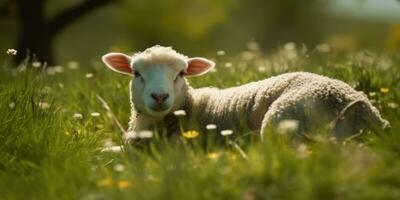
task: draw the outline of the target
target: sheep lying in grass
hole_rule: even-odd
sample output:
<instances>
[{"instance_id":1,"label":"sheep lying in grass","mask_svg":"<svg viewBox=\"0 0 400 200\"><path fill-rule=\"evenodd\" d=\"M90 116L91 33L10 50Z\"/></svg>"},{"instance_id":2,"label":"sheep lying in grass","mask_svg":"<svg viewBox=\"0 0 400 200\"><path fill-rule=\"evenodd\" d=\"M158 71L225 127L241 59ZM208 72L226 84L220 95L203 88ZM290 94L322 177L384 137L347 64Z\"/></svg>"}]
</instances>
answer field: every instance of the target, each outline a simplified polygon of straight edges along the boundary
<instances>
[{"instance_id":1,"label":"sheep lying in grass","mask_svg":"<svg viewBox=\"0 0 400 200\"><path fill-rule=\"evenodd\" d=\"M214 63L208 59L196 57L190 58L178 53L169 47L155 46L130 56L120 53L111 53L104 55L102 59L105 64L114 71L129 75L134 76L130 84L132 111L130 126L131 131L138 131L151 129L161 124L171 127L177 127L177 119L172 113L177 110L185 110L188 115L184 118L196 122L202 129L208 124L216 124L219 130L246 127L252 130L260 131L261 135L270 127L274 127L284 120L297 120L299 131L306 132L330 123L333 133L339 138L343 138L355 133L361 129L373 129L378 130L386 127L390 124L381 117L378 111L361 92L356 91L344 82L311 73L303 72L288 73L236 87L220 89L210 87L195 89L189 86L186 77L196 76L204 74L214 67Z\"/></svg>"}]
</instances>

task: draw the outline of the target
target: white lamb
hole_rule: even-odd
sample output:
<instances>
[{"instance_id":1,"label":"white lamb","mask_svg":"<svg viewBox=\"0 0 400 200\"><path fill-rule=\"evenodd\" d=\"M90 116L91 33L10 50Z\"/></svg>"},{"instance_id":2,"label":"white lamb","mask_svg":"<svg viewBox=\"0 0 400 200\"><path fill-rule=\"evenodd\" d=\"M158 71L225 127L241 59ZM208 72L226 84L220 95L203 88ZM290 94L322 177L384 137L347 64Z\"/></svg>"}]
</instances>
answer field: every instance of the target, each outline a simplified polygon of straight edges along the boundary
<instances>
[{"instance_id":1,"label":"white lamb","mask_svg":"<svg viewBox=\"0 0 400 200\"><path fill-rule=\"evenodd\" d=\"M378 111L361 92L356 91L344 82L311 73L303 72L288 73L240 86L223 89L205 87L207 88L193 89L187 82L186 77L202 75L214 67L214 63L208 59L196 57L190 58L178 53L171 48L157 45L130 56L120 53L109 53L102 57L103 62L114 71L129 75L134 76L130 84L132 112L129 130L134 132L151 129L161 124L170 128L170 132L177 127L177 119L172 113L177 110L185 110L188 115L184 118L198 124L200 128L204 128L208 124L216 124L219 130L248 128L255 131L259 131L262 135L270 127L274 127L284 120L296 120L299 124L299 131L306 132L330 123L331 121L333 134L340 139L355 133L361 129L368 129L379 130L388 127L389 123L381 117Z\"/></svg>"}]
</instances>

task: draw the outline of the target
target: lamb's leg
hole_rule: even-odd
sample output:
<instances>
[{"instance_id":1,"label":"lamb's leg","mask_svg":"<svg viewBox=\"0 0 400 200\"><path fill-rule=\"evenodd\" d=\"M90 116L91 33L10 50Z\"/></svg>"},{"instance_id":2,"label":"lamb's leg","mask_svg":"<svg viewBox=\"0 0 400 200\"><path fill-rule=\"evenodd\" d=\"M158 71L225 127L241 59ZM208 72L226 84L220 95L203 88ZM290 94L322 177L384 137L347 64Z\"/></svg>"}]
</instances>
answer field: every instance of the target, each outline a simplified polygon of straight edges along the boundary
<instances>
[{"instance_id":1,"label":"lamb's leg","mask_svg":"<svg viewBox=\"0 0 400 200\"><path fill-rule=\"evenodd\" d=\"M329 126L330 126L332 133L339 141L342 141L347 138L355 134L363 127L364 123L361 118L360 113L359 106L364 103L361 101L353 101L346 106L342 110L330 124Z\"/></svg>"},{"instance_id":2,"label":"lamb's leg","mask_svg":"<svg viewBox=\"0 0 400 200\"><path fill-rule=\"evenodd\" d=\"M356 134L362 129L367 129L371 130L376 133L381 133L384 129L389 127L389 123L386 120L382 119L376 109L370 104L362 100L357 100L348 104L339 114L336 118L331 124L332 132L338 140L343 140Z\"/></svg>"},{"instance_id":3,"label":"lamb's leg","mask_svg":"<svg viewBox=\"0 0 400 200\"><path fill-rule=\"evenodd\" d=\"M287 105L286 103L282 103L281 101L276 101L271 105L269 109L264 116L261 127L260 135L263 140L264 135L267 131L272 129L277 128L278 124L284 120L295 120L297 121L299 126L298 128L304 128L303 124L305 120L305 114L303 108L297 104L295 105L291 104Z\"/></svg>"},{"instance_id":4,"label":"lamb's leg","mask_svg":"<svg viewBox=\"0 0 400 200\"><path fill-rule=\"evenodd\" d=\"M293 120L297 121L297 128L296 133L303 133L301 134L309 133L311 130L326 129L328 124L333 120L336 115L333 110L326 108L320 100L316 98L308 97L300 92L296 94L287 94L286 97L282 97L274 102L269 108L263 119L260 133L262 139L264 134L269 130L274 129L278 127L279 123L285 120Z\"/></svg>"},{"instance_id":5,"label":"lamb's leg","mask_svg":"<svg viewBox=\"0 0 400 200\"><path fill-rule=\"evenodd\" d=\"M318 129L326 131L336 137L339 142L358 133L362 129L370 129L377 133L381 132L384 128L389 126L387 121L381 118L378 112L368 103L362 100L351 102L341 110L328 109L324 104L315 100L311 100L306 98L300 99L294 103L289 105L284 97L282 100L278 100L272 104L263 119L260 133L262 138L267 131L277 127L282 120L294 120L298 121L298 126L297 133L308 134Z\"/></svg>"}]
</instances>

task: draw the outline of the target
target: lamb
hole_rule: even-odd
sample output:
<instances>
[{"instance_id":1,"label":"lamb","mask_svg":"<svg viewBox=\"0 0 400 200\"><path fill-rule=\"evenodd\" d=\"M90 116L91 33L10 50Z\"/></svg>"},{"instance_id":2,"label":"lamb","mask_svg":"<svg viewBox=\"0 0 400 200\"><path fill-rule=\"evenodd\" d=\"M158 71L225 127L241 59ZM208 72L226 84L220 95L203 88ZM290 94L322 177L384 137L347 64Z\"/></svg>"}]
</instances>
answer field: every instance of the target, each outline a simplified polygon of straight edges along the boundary
<instances>
[{"instance_id":1,"label":"lamb","mask_svg":"<svg viewBox=\"0 0 400 200\"><path fill-rule=\"evenodd\" d=\"M381 130L389 127L389 123L381 117L377 109L373 106L362 92L358 92L344 82L308 72L299 72L287 73L235 87L224 89L209 87L194 89L188 85L187 78L204 74L214 67L215 63L205 58L197 57L190 58L177 52L170 47L165 47L156 45L131 56L120 53L108 53L102 57L103 62L111 69L117 72L133 76L130 85L132 111L129 130L135 132L152 129L161 125L168 127L168 131L171 135L178 126L177 117L172 114L177 110L185 110L187 115L185 119L197 123L200 130L208 124L216 124L218 130L231 129L239 129L246 127L263 135L268 130L275 127L284 120L295 120L299 123L298 130L302 132L309 132L327 124L331 124L333 134L339 139L346 138L362 129Z\"/></svg>"}]
</instances>

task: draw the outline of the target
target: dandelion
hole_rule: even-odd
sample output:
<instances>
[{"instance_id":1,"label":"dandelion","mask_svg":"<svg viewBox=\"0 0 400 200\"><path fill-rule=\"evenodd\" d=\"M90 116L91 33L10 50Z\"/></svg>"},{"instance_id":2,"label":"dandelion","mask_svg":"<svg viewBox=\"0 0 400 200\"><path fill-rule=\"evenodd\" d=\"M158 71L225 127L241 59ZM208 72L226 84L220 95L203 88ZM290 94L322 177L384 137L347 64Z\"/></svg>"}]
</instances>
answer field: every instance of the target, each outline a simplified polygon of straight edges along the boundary
<instances>
[{"instance_id":1,"label":"dandelion","mask_svg":"<svg viewBox=\"0 0 400 200\"><path fill-rule=\"evenodd\" d=\"M177 116L185 116L186 114L185 110L176 110L178 111L174 111L174 115Z\"/></svg>"},{"instance_id":2,"label":"dandelion","mask_svg":"<svg viewBox=\"0 0 400 200\"><path fill-rule=\"evenodd\" d=\"M130 131L125 134L124 137L125 140L135 139L139 138L144 139L148 139L153 137L153 132L149 130L143 130L138 132L132 131Z\"/></svg>"},{"instance_id":3,"label":"dandelion","mask_svg":"<svg viewBox=\"0 0 400 200\"><path fill-rule=\"evenodd\" d=\"M93 77L93 74L92 73L88 73L84 76L89 79Z\"/></svg>"},{"instance_id":4,"label":"dandelion","mask_svg":"<svg viewBox=\"0 0 400 200\"><path fill-rule=\"evenodd\" d=\"M51 76L55 75L56 73L56 72L53 67L48 68L46 69L46 73Z\"/></svg>"},{"instance_id":5,"label":"dandelion","mask_svg":"<svg viewBox=\"0 0 400 200\"><path fill-rule=\"evenodd\" d=\"M319 52L324 53L329 53L331 50L331 48L329 44L323 43L324 44L320 44L316 46L316 48Z\"/></svg>"},{"instance_id":6,"label":"dandelion","mask_svg":"<svg viewBox=\"0 0 400 200\"><path fill-rule=\"evenodd\" d=\"M54 72L57 73L63 73L64 71L64 67L59 65L52 67L54 68Z\"/></svg>"},{"instance_id":7,"label":"dandelion","mask_svg":"<svg viewBox=\"0 0 400 200\"><path fill-rule=\"evenodd\" d=\"M218 159L219 158L219 154L215 152L212 152L207 154L207 158L211 159L209 160L214 160L214 161Z\"/></svg>"},{"instance_id":8,"label":"dandelion","mask_svg":"<svg viewBox=\"0 0 400 200\"><path fill-rule=\"evenodd\" d=\"M120 180L119 182L118 180L117 186L118 184L118 188L123 189L127 188L131 186L131 182L128 180Z\"/></svg>"},{"instance_id":9,"label":"dandelion","mask_svg":"<svg viewBox=\"0 0 400 200\"><path fill-rule=\"evenodd\" d=\"M207 124L206 127L207 130L214 130L218 127L214 124Z\"/></svg>"},{"instance_id":10,"label":"dandelion","mask_svg":"<svg viewBox=\"0 0 400 200\"><path fill-rule=\"evenodd\" d=\"M32 67L37 68L41 67L42 66L41 62L35 61L36 62L32 62Z\"/></svg>"},{"instance_id":11,"label":"dandelion","mask_svg":"<svg viewBox=\"0 0 400 200\"><path fill-rule=\"evenodd\" d=\"M227 130L223 130L220 132L222 136L226 136L234 134L233 133L233 131L228 129Z\"/></svg>"},{"instance_id":12,"label":"dandelion","mask_svg":"<svg viewBox=\"0 0 400 200\"><path fill-rule=\"evenodd\" d=\"M152 138L153 134L153 132L149 130L141 130L143 131L139 131L137 135L138 135L139 138L144 139Z\"/></svg>"},{"instance_id":13,"label":"dandelion","mask_svg":"<svg viewBox=\"0 0 400 200\"><path fill-rule=\"evenodd\" d=\"M219 50L218 52L217 50L217 55L220 56L226 55L226 52L223 50Z\"/></svg>"},{"instance_id":14,"label":"dandelion","mask_svg":"<svg viewBox=\"0 0 400 200\"><path fill-rule=\"evenodd\" d=\"M74 119L79 120L83 119L83 115L80 113L74 113L73 116Z\"/></svg>"},{"instance_id":15,"label":"dandelion","mask_svg":"<svg viewBox=\"0 0 400 200\"><path fill-rule=\"evenodd\" d=\"M380 88L380 92L383 93L388 93L389 92L389 88L385 87L381 87L383 88Z\"/></svg>"},{"instance_id":16,"label":"dandelion","mask_svg":"<svg viewBox=\"0 0 400 200\"><path fill-rule=\"evenodd\" d=\"M286 119L288 120L284 120L279 123L277 128L278 132L282 133L293 132L297 130L298 128L299 122L296 120Z\"/></svg>"},{"instance_id":17,"label":"dandelion","mask_svg":"<svg viewBox=\"0 0 400 200\"><path fill-rule=\"evenodd\" d=\"M296 48L296 44L293 42L288 42L290 43L286 43L284 46L284 49L287 50L295 50Z\"/></svg>"},{"instance_id":18,"label":"dandelion","mask_svg":"<svg viewBox=\"0 0 400 200\"><path fill-rule=\"evenodd\" d=\"M199 136L199 132L198 132L194 130L190 130L192 131L187 131L182 133L182 135L186 138L190 139L195 138Z\"/></svg>"},{"instance_id":19,"label":"dandelion","mask_svg":"<svg viewBox=\"0 0 400 200\"><path fill-rule=\"evenodd\" d=\"M100 113L96 112L92 112L91 115L93 117L99 117L100 115Z\"/></svg>"},{"instance_id":20,"label":"dandelion","mask_svg":"<svg viewBox=\"0 0 400 200\"><path fill-rule=\"evenodd\" d=\"M371 97L376 96L376 92L369 92L369 96Z\"/></svg>"},{"instance_id":21,"label":"dandelion","mask_svg":"<svg viewBox=\"0 0 400 200\"><path fill-rule=\"evenodd\" d=\"M309 157L310 154L311 156L312 151L310 150L309 149L307 145L302 143L303 144L300 144L296 150L298 158L303 159Z\"/></svg>"},{"instance_id":22,"label":"dandelion","mask_svg":"<svg viewBox=\"0 0 400 200\"><path fill-rule=\"evenodd\" d=\"M105 178L107 179L102 179L98 181L97 180L97 185L101 187L111 187L113 184L113 180L109 178Z\"/></svg>"},{"instance_id":23,"label":"dandelion","mask_svg":"<svg viewBox=\"0 0 400 200\"><path fill-rule=\"evenodd\" d=\"M78 69L79 67L79 66L78 62L74 61L70 61L67 66L69 69L74 70Z\"/></svg>"},{"instance_id":24,"label":"dandelion","mask_svg":"<svg viewBox=\"0 0 400 200\"><path fill-rule=\"evenodd\" d=\"M10 55L14 56L17 55L17 50L13 49L9 49L5 52L9 55Z\"/></svg>"},{"instance_id":25,"label":"dandelion","mask_svg":"<svg viewBox=\"0 0 400 200\"><path fill-rule=\"evenodd\" d=\"M255 54L253 52L249 51L243 51L241 54L243 60L251 60L255 58Z\"/></svg>"},{"instance_id":26,"label":"dandelion","mask_svg":"<svg viewBox=\"0 0 400 200\"><path fill-rule=\"evenodd\" d=\"M264 66L259 66L258 69L259 72L265 72L266 71L266 67Z\"/></svg>"},{"instance_id":27,"label":"dandelion","mask_svg":"<svg viewBox=\"0 0 400 200\"><path fill-rule=\"evenodd\" d=\"M151 181L157 181L157 179L151 174L147 174L146 176L146 180Z\"/></svg>"},{"instance_id":28,"label":"dandelion","mask_svg":"<svg viewBox=\"0 0 400 200\"><path fill-rule=\"evenodd\" d=\"M9 102L9 108L12 109L15 107L15 102L11 102L10 104Z\"/></svg>"},{"instance_id":29,"label":"dandelion","mask_svg":"<svg viewBox=\"0 0 400 200\"><path fill-rule=\"evenodd\" d=\"M46 102L42 102L42 101L38 103L38 107L43 110L44 110L50 107L50 105Z\"/></svg>"},{"instance_id":30,"label":"dandelion","mask_svg":"<svg viewBox=\"0 0 400 200\"><path fill-rule=\"evenodd\" d=\"M121 146L109 146L111 147L106 147L101 150L101 152L106 152L115 153L119 153L123 151L123 147Z\"/></svg>"},{"instance_id":31,"label":"dandelion","mask_svg":"<svg viewBox=\"0 0 400 200\"><path fill-rule=\"evenodd\" d=\"M257 42L253 41L247 43L247 48L250 50L256 51L259 50L259 44Z\"/></svg>"},{"instance_id":32,"label":"dandelion","mask_svg":"<svg viewBox=\"0 0 400 200\"><path fill-rule=\"evenodd\" d=\"M123 172L125 169L124 165L120 164L116 164L113 169L118 172Z\"/></svg>"},{"instance_id":33,"label":"dandelion","mask_svg":"<svg viewBox=\"0 0 400 200\"><path fill-rule=\"evenodd\" d=\"M388 57L384 57L380 59L377 64L377 68L384 71L388 70L393 65L393 61L389 58Z\"/></svg>"},{"instance_id":34,"label":"dandelion","mask_svg":"<svg viewBox=\"0 0 400 200\"><path fill-rule=\"evenodd\" d=\"M389 108L394 109L398 108L399 105L397 103L393 102L389 102L388 105Z\"/></svg>"}]
</instances>

